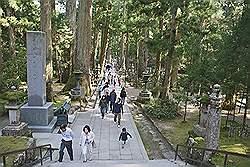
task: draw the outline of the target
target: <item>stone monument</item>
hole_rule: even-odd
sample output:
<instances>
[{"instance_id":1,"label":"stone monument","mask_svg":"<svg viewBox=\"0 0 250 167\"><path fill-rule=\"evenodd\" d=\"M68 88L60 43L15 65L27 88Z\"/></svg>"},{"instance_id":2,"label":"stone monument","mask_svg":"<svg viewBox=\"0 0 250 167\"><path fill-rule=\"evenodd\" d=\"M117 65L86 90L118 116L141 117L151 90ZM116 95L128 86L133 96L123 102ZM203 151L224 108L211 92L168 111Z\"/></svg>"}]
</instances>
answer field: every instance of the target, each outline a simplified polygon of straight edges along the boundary
<instances>
[{"instance_id":1,"label":"stone monument","mask_svg":"<svg viewBox=\"0 0 250 167\"><path fill-rule=\"evenodd\" d=\"M76 87L72 89L71 88L70 95L72 100L75 100L80 98L83 94L80 84L80 81L82 73L81 71L75 71L74 73L76 81Z\"/></svg>"},{"instance_id":2,"label":"stone monument","mask_svg":"<svg viewBox=\"0 0 250 167\"><path fill-rule=\"evenodd\" d=\"M208 110L207 120L207 124L205 140L205 147L211 149L218 149L219 147L219 139L220 131L221 113L220 107L222 96L221 98L220 91L220 85L217 84L213 86L212 93L209 95L210 103ZM207 160L209 159L212 152L206 152L205 157L206 161Z\"/></svg>"},{"instance_id":3,"label":"stone monument","mask_svg":"<svg viewBox=\"0 0 250 167\"><path fill-rule=\"evenodd\" d=\"M20 114L19 110L21 106L22 105L7 105L4 107L8 110L9 114L9 125L8 125L2 129L2 135L5 136L19 136L23 135L28 132L28 124L24 122L20 122L19 119L19 114Z\"/></svg>"},{"instance_id":4,"label":"stone monument","mask_svg":"<svg viewBox=\"0 0 250 167\"><path fill-rule=\"evenodd\" d=\"M144 88L143 90L139 92L139 96L137 98L139 102L143 103L149 101L150 101L151 97L152 99L152 94L151 92L147 90L147 84L151 75L149 74L144 73L143 76Z\"/></svg>"},{"instance_id":5,"label":"stone monument","mask_svg":"<svg viewBox=\"0 0 250 167\"><path fill-rule=\"evenodd\" d=\"M20 112L20 120L29 124L29 128L34 131L47 132L51 132L54 128L56 120L53 120L54 116L53 111L53 104L50 102L46 102L46 37L44 32L30 31L26 35L27 45L27 71L28 93L28 103L21 107Z\"/></svg>"},{"instance_id":6,"label":"stone monument","mask_svg":"<svg viewBox=\"0 0 250 167\"><path fill-rule=\"evenodd\" d=\"M206 133L206 129L208 125L208 119L207 121L208 113L208 109L207 104L201 104L200 109L201 114L199 124L194 125L193 129L194 133L198 136L205 137Z\"/></svg>"}]
</instances>

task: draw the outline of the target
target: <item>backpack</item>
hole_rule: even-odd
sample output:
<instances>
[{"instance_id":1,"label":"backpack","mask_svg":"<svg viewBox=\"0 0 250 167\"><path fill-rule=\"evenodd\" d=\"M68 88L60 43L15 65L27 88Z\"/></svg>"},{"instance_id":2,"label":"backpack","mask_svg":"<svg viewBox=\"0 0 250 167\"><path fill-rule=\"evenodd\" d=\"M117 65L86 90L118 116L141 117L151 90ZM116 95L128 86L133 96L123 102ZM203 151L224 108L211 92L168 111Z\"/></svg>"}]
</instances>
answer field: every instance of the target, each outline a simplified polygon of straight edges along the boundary
<instances>
[{"instance_id":1,"label":"backpack","mask_svg":"<svg viewBox=\"0 0 250 167\"><path fill-rule=\"evenodd\" d=\"M121 139L122 141L126 141L128 139L127 134L127 132L122 132L121 135Z\"/></svg>"}]
</instances>

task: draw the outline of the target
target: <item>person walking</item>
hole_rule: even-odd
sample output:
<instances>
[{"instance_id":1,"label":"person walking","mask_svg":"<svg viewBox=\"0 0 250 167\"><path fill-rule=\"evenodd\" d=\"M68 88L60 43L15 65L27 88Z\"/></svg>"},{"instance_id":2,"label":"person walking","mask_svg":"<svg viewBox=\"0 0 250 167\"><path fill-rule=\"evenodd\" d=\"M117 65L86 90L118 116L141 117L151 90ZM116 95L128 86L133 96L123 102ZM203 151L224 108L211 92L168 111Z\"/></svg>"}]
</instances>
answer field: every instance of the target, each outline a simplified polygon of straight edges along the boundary
<instances>
[{"instance_id":1,"label":"person walking","mask_svg":"<svg viewBox=\"0 0 250 167\"><path fill-rule=\"evenodd\" d=\"M99 104L100 110L102 117L103 120L104 118L104 116L107 111L108 105L106 97L107 98L105 95L103 95L100 100Z\"/></svg>"},{"instance_id":2,"label":"person walking","mask_svg":"<svg viewBox=\"0 0 250 167\"><path fill-rule=\"evenodd\" d=\"M117 97L115 90L114 88L110 94L110 111L113 112L113 108Z\"/></svg>"},{"instance_id":3,"label":"person walking","mask_svg":"<svg viewBox=\"0 0 250 167\"><path fill-rule=\"evenodd\" d=\"M108 113L109 109L110 101L110 96L109 92L105 92L106 103L107 103L106 113Z\"/></svg>"},{"instance_id":4,"label":"person walking","mask_svg":"<svg viewBox=\"0 0 250 167\"><path fill-rule=\"evenodd\" d=\"M127 95L125 88L124 87L121 89L120 96L122 100L122 104L124 105L125 101L125 99Z\"/></svg>"},{"instance_id":5,"label":"person walking","mask_svg":"<svg viewBox=\"0 0 250 167\"><path fill-rule=\"evenodd\" d=\"M118 128L120 128L121 116L122 105L121 98L118 98L117 102L114 104L114 110L113 108L114 118L114 123L118 123Z\"/></svg>"},{"instance_id":6,"label":"person walking","mask_svg":"<svg viewBox=\"0 0 250 167\"><path fill-rule=\"evenodd\" d=\"M67 124L62 124L59 129L58 133L60 133L62 138L61 137L61 142L59 152L59 160L57 161L62 162L64 154L64 150L66 146L67 151L71 161L73 161L73 154L72 141L74 137L72 130L68 127L67 128Z\"/></svg>"},{"instance_id":7,"label":"person walking","mask_svg":"<svg viewBox=\"0 0 250 167\"><path fill-rule=\"evenodd\" d=\"M95 135L91 130L90 126L86 125L83 127L83 131L80 137L80 141L79 144L82 149L83 158L83 162L86 162L88 158L89 161L93 160L92 159L92 154L93 146Z\"/></svg>"},{"instance_id":8,"label":"person walking","mask_svg":"<svg viewBox=\"0 0 250 167\"><path fill-rule=\"evenodd\" d=\"M131 139L132 138L131 134L126 131L126 128L122 128L122 131L119 137L119 142L121 139L123 143L122 144L122 148L124 148L124 144L125 146L127 139L128 141L128 135Z\"/></svg>"},{"instance_id":9,"label":"person walking","mask_svg":"<svg viewBox=\"0 0 250 167\"><path fill-rule=\"evenodd\" d=\"M105 89L109 88L109 84L110 83L106 82L102 89L102 91L105 91Z\"/></svg>"}]
</instances>

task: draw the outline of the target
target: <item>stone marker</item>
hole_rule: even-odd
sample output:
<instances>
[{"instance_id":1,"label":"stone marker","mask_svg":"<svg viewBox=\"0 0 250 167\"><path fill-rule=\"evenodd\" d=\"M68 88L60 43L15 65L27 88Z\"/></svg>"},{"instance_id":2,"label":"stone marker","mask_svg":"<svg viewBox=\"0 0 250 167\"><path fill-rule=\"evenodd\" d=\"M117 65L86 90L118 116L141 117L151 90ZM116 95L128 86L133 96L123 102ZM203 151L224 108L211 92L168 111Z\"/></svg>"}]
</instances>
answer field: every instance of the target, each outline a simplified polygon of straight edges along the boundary
<instances>
[{"instance_id":1,"label":"stone marker","mask_svg":"<svg viewBox=\"0 0 250 167\"><path fill-rule=\"evenodd\" d=\"M221 111L220 107L222 96L221 98L220 91L220 85L216 84L213 87L212 92L209 96L210 100L210 104L209 106L207 118L207 124L205 140L205 147L211 149L219 149L219 141L220 129L221 115ZM209 159L212 152L206 152L205 155L205 160L207 160Z\"/></svg>"},{"instance_id":2,"label":"stone marker","mask_svg":"<svg viewBox=\"0 0 250 167\"><path fill-rule=\"evenodd\" d=\"M27 42L27 69L28 91L28 103L21 107L20 117L21 121L27 122L31 126L48 126L53 118L53 106L51 102L46 102L46 37L44 32L29 31L26 38Z\"/></svg>"}]
</instances>

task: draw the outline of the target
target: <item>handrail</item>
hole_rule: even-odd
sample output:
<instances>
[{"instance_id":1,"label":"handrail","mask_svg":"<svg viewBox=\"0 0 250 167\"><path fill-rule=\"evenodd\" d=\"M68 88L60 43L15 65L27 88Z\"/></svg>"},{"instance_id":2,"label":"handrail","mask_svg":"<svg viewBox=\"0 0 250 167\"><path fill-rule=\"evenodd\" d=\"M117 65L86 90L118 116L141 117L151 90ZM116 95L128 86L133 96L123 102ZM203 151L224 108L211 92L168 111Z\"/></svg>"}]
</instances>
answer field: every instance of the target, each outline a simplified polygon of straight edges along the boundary
<instances>
[{"instance_id":1,"label":"handrail","mask_svg":"<svg viewBox=\"0 0 250 167\"><path fill-rule=\"evenodd\" d=\"M3 166L6 167L6 158L8 155L20 153L24 153L25 159L25 164L28 165L26 164L31 164L31 163L34 164L34 162L39 162L40 160L40 164L43 165L43 159L45 159L49 157L51 162L52 160L52 156L53 150L59 150L55 148L52 148L51 144L44 144L46 145L42 145L34 147L23 149L16 150L3 153L0 154L0 157L4 158L3 159ZM39 149L39 151L40 159L37 159L37 160L30 163L27 163L26 160L27 162L28 152L30 150L36 150L34 149ZM47 149L47 151L45 155L43 156L42 153L42 149L45 148ZM48 152L49 154L48 156L45 156L46 155L47 155Z\"/></svg>"},{"instance_id":2,"label":"handrail","mask_svg":"<svg viewBox=\"0 0 250 167\"><path fill-rule=\"evenodd\" d=\"M46 145L42 145L34 147L23 149L16 150L3 153L0 154L0 157L5 156L12 154L14 154L26 151L31 150L32 150L45 147L47 146L51 147L51 144L44 144Z\"/></svg>"},{"instance_id":3,"label":"handrail","mask_svg":"<svg viewBox=\"0 0 250 167\"><path fill-rule=\"evenodd\" d=\"M200 166L202 166L205 154L206 151L211 152L217 153L221 153L225 155L224 163L224 167L228 166L227 165L227 161L228 155L238 156L239 157L250 158L250 155L246 154L244 154L233 152L222 150L213 149L197 147L185 146L186 145L177 144L175 152L175 159L174 157L175 161L177 159L179 147L183 147L188 149L188 150L192 148L193 149L201 150L202 151L202 155L201 160L197 160L187 157L188 156L188 152L187 151L186 160L186 165L187 163L187 159L191 160L192 161L199 162L200 164Z\"/></svg>"}]
</instances>

